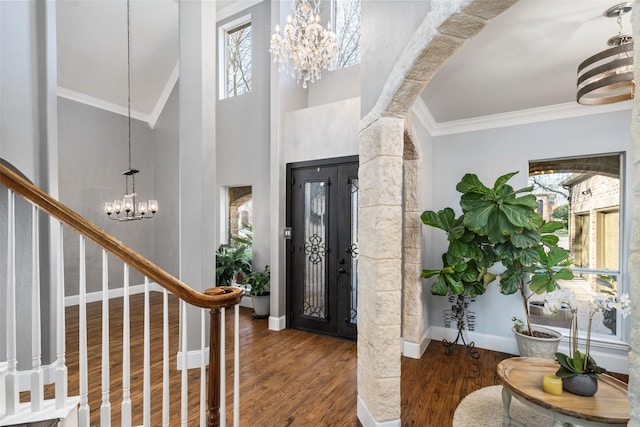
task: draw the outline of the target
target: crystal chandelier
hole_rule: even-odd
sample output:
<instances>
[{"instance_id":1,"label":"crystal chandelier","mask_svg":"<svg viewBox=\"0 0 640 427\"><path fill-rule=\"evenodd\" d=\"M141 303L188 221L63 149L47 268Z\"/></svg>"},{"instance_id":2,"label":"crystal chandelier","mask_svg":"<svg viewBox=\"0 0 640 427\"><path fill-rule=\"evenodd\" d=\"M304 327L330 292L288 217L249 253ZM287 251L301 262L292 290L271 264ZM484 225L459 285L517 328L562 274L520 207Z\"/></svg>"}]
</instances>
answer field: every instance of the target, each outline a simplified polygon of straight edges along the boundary
<instances>
[{"instance_id":1,"label":"crystal chandelier","mask_svg":"<svg viewBox=\"0 0 640 427\"><path fill-rule=\"evenodd\" d=\"M320 25L320 7L318 0L291 0L291 14L287 16L287 21L281 37L279 24L276 26L274 34L272 35L269 49L278 65L279 72L288 67L290 75L296 79L299 84L302 80L302 85L305 89L310 81L312 83L321 78L321 70L329 68L338 50L335 33L330 30L331 26L329 22L326 29Z\"/></svg>"},{"instance_id":2,"label":"crystal chandelier","mask_svg":"<svg viewBox=\"0 0 640 427\"><path fill-rule=\"evenodd\" d=\"M622 34L621 17L632 10L632 2L623 2L608 9L604 15L608 17L615 17L620 28L619 33L608 40L609 48L588 58L578 66L577 93L577 102L584 105L596 105L628 100L634 97L635 87L633 73L633 38L631 34Z\"/></svg>"},{"instance_id":3,"label":"crystal chandelier","mask_svg":"<svg viewBox=\"0 0 640 427\"><path fill-rule=\"evenodd\" d=\"M104 211L108 215L109 219L121 221L141 220L147 218L152 218L158 209L158 205L157 200L150 200L147 202L141 202L136 205L135 175L140 171L131 167L131 159L132 155L131 144L131 47L130 24L130 5L129 0L127 0L127 46L128 110L128 169L121 174L125 176L125 193L122 200L109 201L105 203Z\"/></svg>"}]
</instances>

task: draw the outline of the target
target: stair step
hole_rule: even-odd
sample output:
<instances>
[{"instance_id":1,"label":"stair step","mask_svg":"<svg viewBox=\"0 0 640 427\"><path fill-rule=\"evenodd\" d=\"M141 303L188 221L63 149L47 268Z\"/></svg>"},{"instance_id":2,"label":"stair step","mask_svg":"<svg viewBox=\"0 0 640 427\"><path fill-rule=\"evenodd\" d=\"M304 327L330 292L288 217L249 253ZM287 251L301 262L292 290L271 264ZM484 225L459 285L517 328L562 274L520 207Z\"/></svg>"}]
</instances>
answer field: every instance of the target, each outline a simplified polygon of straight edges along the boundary
<instances>
[{"instance_id":1,"label":"stair step","mask_svg":"<svg viewBox=\"0 0 640 427\"><path fill-rule=\"evenodd\" d=\"M68 397L66 406L60 409L56 409L54 399L44 400L42 409L37 412L31 412L31 403L21 403L16 414L10 415L0 419L0 426L3 427L15 426L42 427L57 426L59 421L64 421L71 415L77 417L77 409L79 402L79 397ZM72 422L67 425L77 425L77 420L69 420Z\"/></svg>"}]
</instances>

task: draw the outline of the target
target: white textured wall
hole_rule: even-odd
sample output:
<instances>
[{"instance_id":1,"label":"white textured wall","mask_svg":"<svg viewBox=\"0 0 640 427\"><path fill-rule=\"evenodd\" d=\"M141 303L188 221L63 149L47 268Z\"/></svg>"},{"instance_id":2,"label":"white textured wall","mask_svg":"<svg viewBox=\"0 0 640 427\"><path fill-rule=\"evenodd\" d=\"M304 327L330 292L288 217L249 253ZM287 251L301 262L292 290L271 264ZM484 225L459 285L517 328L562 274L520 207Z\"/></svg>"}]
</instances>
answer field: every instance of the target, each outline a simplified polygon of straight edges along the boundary
<instances>
[{"instance_id":1,"label":"white textured wall","mask_svg":"<svg viewBox=\"0 0 640 427\"><path fill-rule=\"evenodd\" d=\"M294 111L287 114L285 121L285 144L284 163L290 163L318 159L358 155L358 129L360 109L360 98L354 98Z\"/></svg>"}]
</instances>

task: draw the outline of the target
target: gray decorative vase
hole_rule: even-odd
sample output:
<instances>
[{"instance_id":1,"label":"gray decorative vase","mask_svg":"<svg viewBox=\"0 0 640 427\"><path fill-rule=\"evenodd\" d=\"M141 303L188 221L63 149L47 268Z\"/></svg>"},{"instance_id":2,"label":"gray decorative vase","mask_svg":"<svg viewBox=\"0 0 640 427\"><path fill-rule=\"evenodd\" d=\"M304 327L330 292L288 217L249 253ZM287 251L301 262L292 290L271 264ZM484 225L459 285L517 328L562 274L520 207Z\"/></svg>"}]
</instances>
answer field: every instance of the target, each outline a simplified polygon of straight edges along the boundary
<instances>
[{"instance_id":1,"label":"gray decorative vase","mask_svg":"<svg viewBox=\"0 0 640 427\"><path fill-rule=\"evenodd\" d=\"M597 392L598 386L598 380L586 374L579 374L574 376L562 379L563 389L571 393L583 396L593 396Z\"/></svg>"}]
</instances>

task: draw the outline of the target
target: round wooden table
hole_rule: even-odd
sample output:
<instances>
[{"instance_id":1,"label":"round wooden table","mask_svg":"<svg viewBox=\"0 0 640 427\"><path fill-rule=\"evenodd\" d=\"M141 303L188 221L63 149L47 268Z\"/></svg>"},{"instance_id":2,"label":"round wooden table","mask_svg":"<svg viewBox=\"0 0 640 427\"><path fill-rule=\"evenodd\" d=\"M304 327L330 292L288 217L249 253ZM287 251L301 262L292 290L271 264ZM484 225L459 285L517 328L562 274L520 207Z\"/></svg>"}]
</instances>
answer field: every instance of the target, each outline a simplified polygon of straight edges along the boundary
<instances>
[{"instance_id":1,"label":"round wooden table","mask_svg":"<svg viewBox=\"0 0 640 427\"><path fill-rule=\"evenodd\" d=\"M598 391L594 396L586 397L573 394L565 391L559 396L546 393L542 390L543 375L548 374L555 374L560 365L553 360L537 358L517 357L504 360L497 365L497 372L503 384L503 426L522 426L510 418L509 411L512 396L517 398L520 402L555 418L554 426L564 426L576 424L586 427L615 426L626 425L629 420L630 407L627 395L627 385L613 377L605 374L601 376L602 381L598 381Z\"/></svg>"}]
</instances>

